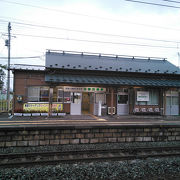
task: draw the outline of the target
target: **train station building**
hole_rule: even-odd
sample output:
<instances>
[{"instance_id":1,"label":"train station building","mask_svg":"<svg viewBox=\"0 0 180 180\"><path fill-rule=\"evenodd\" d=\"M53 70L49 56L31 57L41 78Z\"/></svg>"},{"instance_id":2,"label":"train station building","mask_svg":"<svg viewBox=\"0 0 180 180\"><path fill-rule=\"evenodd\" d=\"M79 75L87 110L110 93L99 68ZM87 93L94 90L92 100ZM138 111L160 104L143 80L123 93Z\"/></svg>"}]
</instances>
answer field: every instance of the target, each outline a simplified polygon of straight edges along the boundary
<instances>
[{"instance_id":1,"label":"train station building","mask_svg":"<svg viewBox=\"0 0 180 180\"><path fill-rule=\"evenodd\" d=\"M134 114L141 115L180 115L180 69L166 60L167 59L139 57L99 54L47 50L46 57L45 67L21 66L15 66L11 68L14 74L14 113L23 112L48 113L64 113L74 115L90 114L95 115L114 115L129 115Z\"/></svg>"}]
</instances>

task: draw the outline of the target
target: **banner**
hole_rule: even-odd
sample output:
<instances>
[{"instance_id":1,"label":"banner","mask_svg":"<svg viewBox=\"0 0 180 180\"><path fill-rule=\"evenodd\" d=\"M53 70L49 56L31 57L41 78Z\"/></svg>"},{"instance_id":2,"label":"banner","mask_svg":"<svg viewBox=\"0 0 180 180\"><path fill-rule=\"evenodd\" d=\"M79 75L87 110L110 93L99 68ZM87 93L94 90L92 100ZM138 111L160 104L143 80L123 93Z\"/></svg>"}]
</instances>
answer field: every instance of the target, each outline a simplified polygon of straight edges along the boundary
<instances>
[{"instance_id":1,"label":"banner","mask_svg":"<svg viewBox=\"0 0 180 180\"><path fill-rule=\"evenodd\" d=\"M48 112L49 110L49 105L48 103L44 104L46 103L25 103L23 106L23 110L25 111L32 112L30 111L34 112L32 111L41 112ZM63 104L55 103L53 103L52 106L52 110L61 111L63 110Z\"/></svg>"}]
</instances>

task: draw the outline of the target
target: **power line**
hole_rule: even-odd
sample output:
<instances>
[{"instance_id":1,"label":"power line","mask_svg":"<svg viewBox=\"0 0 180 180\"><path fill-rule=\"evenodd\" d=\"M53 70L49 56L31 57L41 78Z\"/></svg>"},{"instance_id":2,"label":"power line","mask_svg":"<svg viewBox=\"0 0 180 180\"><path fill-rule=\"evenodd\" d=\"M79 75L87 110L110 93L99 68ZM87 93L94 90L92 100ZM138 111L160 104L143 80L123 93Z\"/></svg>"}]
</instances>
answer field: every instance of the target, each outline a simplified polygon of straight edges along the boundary
<instances>
[{"instance_id":1,"label":"power line","mask_svg":"<svg viewBox=\"0 0 180 180\"><path fill-rule=\"evenodd\" d=\"M46 10L51 11L62 13L76 15L81 16L94 17L96 16L92 16L85 14L84 14L73 12L61 10L59 9L49 8L41 6L33 5L24 3L14 2L6 0L1 0L1 1L6 3L19 5L29 7L35 8L42 9Z\"/></svg>"},{"instance_id":2,"label":"power line","mask_svg":"<svg viewBox=\"0 0 180 180\"><path fill-rule=\"evenodd\" d=\"M41 58L41 56L32 56L30 57L11 57L11 59L30 59L37 58ZM7 59L7 57L0 57L0 59Z\"/></svg>"},{"instance_id":3,"label":"power line","mask_svg":"<svg viewBox=\"0 0 180 180\"><path fill-rule=\"evenodd\" d=\"M5 46L4 45L0 51L0 55L4 50Z\"/></svg>"},{"instance_id":4,"label":"power line","mask_svg":"<svg viewBox=\"0 0 180 180\"><path fill-rule=\"evenodd\" d=\"M148 27L161 29L166 30L180 31L180 29L175 28L171 28L163 26L149 25L148 24L136 23L128 21L120 20L115 20L113 21L118 21L124 23L131 24L135 25ZM4 18L8 19L9 20L3 20L1 19L1 21L8 22L10 21L13 22L10 20L9 19L14 19L18 21L25 21L20 19L8 17L0 16L0 18ZM30 21L29 20L30 24L35 23L31 21ZM45 26L47 25L43 25L41 26ZM27 24L26 22L25 24ZM49 27L51 27L50 25ZM57 28L56 26L55 28ZM27 20L26 21L27 23Z\"/></svg>"},{"instance_id":5,"label":"power line","mask_svg":"<svg viewBox=\"0 0 180 180\"><path fill-rule=\"evenodd\" d=\"M10 64L13 65L19 65L23 66L36 67L46 67L43 65L31 64Z\"/></svg>"},{"instance_id":6,"label":"power line","mask_svg":"<svg viewBox=\"0 0 180 180\"><path fill-rule=\"evenodd\" d=\"M171 8L175 8L179 9L180 7L178 6L168 5L156 3L144 2L145 1L131 0L124 0L127 1L137 3L145 4L159 6Z\"/></svg>"},{"instance_id":7,"label":"power line","mask_svg":"<svg viewBox=\"0 0 180 180\"><path fill-rule=\"evenodd\" d=\"M174 3L180 3L179 1L169 0L161 0L164 1Z\"/></svg>"},{"instance_id":8,"label":"power line","mask_svg":"<svg viewBox=\"0 0 180 180\"><path fill-rule=\"evenodd\" d=\"M11 21L11 22L15 24L19 24L29 26L44 28L55 29L59 30L68 31L82 33L91 34L103 36L121 37L122 38L137 39L143 40L154 41L162 42L173 43L179 43L178 41L168 40L159 39L147 38L142 37L128 36L116 34L102 33L90 31L86 31L74 29L63 28L52 26L41 25L26 23ZM7 21L5 20L4 20L0 19L0 21Z\"/></svg>"},{"instance_id":9,"label":"power line","mask_svg":"<svg viewBox=\"0 0 180 180\"><path fill-rule=\"evenodd\" d=\"M144 26L153 28L157 28L170 30L174 30L179 31L178 29L175 29L161 26L151 25L140 23L136 23L128 21L117 19L103 17L99 16L95 16L86 14L79 13L68 11L61 10L57 9L48 8L40 6L38 6L27 4L14 2L6 0L1 0L1 1L6 3L19 5L23 6L36 8L50 11L53 11L66 14L70 14L79 16L83 16L85 17L98 19L112 21L124 23L137 25L140 26ZM125 0L127 1L129 0Z\"/></svg>"},{"instance_id":10,"label":"power line","mask_svg":"<svg viewBox=\"0 0 180 180\"><path fill-rule=\"evenodd\" d=\"M47 36L34 35L28 34L24 34L16 33L13 35L17 35L31 37L40 38L53 39L66 40L77 41L81 42L94 43L111 44L125 45L132 46L150 47L155 48L166 48L175 49L178 47L172 46L164 46L152 45L144 44L128 43L113 42L111 41L102 41L92 40L84 39L68 38L59 37Z\"/></svg>"},{"instance_id":11,"label":"power line","mask_svg":"<svg viewBox=\"0 0 180 180\"><path fill-rule=\"evenodd\" d=\"M41 6L34 5L23 3L14 2L6 0L1 0L1 1L6 3L19 5L29 7L41 9L51 11L60 13L69 14L80 16L83 16L91 18L97 18L107 20L114 20L110 18L108 18L100 17L99 15L99 17L91 15L78 13L76 12L66 11L58 9L50 8L45 7ZM119 21L117 20L113 19L115 20L113 21Z\"/></svg>"}]
</instances>

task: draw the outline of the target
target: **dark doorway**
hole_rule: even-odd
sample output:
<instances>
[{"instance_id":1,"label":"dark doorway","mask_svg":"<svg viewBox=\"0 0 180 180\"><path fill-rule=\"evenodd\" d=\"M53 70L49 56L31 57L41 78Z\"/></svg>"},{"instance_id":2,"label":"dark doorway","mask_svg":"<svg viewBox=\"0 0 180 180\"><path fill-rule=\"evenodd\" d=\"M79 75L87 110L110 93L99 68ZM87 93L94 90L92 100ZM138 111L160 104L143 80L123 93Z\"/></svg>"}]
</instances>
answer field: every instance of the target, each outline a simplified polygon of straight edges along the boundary
<instances>
[{"instance_id":1,"label":"dark doorway","mask_svg":"<svg viewBox=\"0 0 180 180\"><path fill-rule=\"evenodd\" d=\"M83 92L82 95L82 114L90 114L90 94L86 92Z\"/></svg>"}]
</instances>

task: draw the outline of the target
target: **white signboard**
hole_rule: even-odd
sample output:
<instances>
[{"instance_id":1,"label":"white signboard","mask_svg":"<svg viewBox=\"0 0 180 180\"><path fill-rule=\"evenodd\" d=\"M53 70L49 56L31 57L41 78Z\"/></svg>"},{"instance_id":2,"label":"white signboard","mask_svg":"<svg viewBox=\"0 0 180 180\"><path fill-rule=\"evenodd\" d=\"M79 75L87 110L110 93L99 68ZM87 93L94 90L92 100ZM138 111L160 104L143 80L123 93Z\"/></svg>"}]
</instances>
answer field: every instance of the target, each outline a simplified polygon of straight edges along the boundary
<instances>
[{"instance_id":1,"label":"white signboard","mask_svg":"<svg viewBox=\"0 0 180 180\"><path fill-rule=\"evenodd\" d=\"M137 91L137 101L149 101L149 91Z\"/></svg>"},{"instance_id":2,"label":"white signboard","mask_svg":"<svg viewBox=\"0 0 180 180\"><path fill-rule=\"evenodd\" d=\"M98 87L71 87L65 86L64 89L64 91L73 92L106 92L106 88Z\"/></svg>"}]
</instances>

